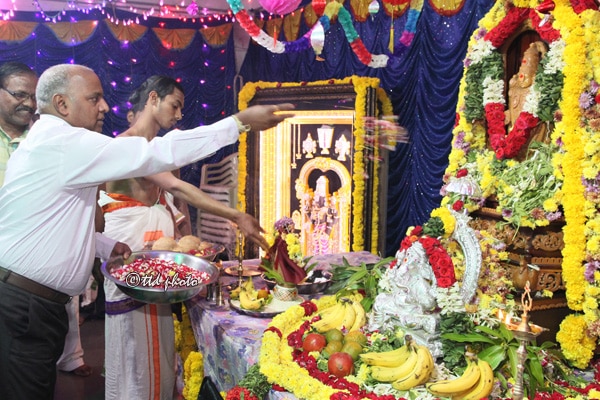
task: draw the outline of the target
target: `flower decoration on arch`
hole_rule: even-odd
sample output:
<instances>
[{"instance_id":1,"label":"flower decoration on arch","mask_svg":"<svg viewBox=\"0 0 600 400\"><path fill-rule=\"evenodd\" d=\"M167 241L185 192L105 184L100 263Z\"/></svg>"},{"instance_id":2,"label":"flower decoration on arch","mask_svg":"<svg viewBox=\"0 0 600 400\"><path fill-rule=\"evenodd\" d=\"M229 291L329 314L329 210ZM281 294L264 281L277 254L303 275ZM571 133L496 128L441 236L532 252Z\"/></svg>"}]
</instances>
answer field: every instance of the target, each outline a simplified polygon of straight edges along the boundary
<instances>
[{"instance_id":1,"label":"flower decoration on arch","mask_svg":"<svg viewBox=\"0 0 600 400\"><path fill-rule=\"evenodd\" d=\"M495 27L488 32L481 28L476 37L476 42L465 61L467 86L465 102L466 106L465 115L470 120L485 118L489 142L498 159L515 158L527 142L532 131L540 122L550 122L557 108L563 84L562 68L564 64L562 58L564 43L561 39L560 32L542 21L535 9L513 7L508 10L506 17ZM550 48L538 67L533 86L526 98L525 103L510 132L506 133L505 126L504 72L502 57L498 50L505 42L528 19L543 40L549 43Z\"/></svg>"}]
</instances>

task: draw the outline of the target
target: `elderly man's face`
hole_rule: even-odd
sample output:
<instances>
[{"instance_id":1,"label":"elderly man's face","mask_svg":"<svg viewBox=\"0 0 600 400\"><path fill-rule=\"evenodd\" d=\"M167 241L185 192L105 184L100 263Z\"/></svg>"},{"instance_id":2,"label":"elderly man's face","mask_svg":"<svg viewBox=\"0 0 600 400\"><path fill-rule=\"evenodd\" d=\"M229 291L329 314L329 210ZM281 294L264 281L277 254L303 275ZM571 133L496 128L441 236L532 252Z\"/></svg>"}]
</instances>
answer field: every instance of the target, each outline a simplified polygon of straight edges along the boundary
<instances>
[{"instance_id":1,"label":"elderly man's face","mask_svg":"<svg viewBox=\"0 0 600 400\"><path fill-rule=\"evenodd\" d=\"M36 110L35 91L38 79L34 74L25 74L15 74L7 77L4 82L0 87L0 125L7 129L9 126L23 133L29 126Z\"/></svg>"},{"instance_id":2,"label":"elderly man's face","mask_svg":"<svg viewBox=\"0 0 600 400\"><path fill-rule=\"evenodd\" d=\"M73 126L85 128L92 131L101 132L103 126L105 114L110 109L103 96L103 90L98 76L94 73L85 69L81 69L75 74L71 78L69 85L68 93L65 93L65 101L67 102L69 113L64 119Z\"/></svg>"}]
</instances>

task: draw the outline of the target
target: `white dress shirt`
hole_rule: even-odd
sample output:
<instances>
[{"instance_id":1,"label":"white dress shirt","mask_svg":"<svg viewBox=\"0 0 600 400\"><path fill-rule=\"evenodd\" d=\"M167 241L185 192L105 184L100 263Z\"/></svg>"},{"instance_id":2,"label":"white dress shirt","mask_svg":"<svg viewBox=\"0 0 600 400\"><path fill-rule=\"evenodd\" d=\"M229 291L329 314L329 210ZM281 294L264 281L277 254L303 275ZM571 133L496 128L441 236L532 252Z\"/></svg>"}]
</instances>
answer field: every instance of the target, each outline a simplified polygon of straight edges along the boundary
<instances>
[{"instance_id":1,"label":"white dress shirt","mask_svg":"<svg viewBox=\"0 0 600 400\"><path fill-rule=\"evenodd\" d=\"M148 142L144 137L122 137L117 140L93 131L73 127L62 119L49 115L42 115L9 160L4 185L0 190L0 266L69 295L79 295L86 285L95 256L106 258L110 255L115 242L95 232L94 220L97 186L108 181L145 176L176 169L206 157L224 146L235 142L240 135L234 118L227 118L212 125L184 131L176 130Z\"/></svg>"}]
</instances>

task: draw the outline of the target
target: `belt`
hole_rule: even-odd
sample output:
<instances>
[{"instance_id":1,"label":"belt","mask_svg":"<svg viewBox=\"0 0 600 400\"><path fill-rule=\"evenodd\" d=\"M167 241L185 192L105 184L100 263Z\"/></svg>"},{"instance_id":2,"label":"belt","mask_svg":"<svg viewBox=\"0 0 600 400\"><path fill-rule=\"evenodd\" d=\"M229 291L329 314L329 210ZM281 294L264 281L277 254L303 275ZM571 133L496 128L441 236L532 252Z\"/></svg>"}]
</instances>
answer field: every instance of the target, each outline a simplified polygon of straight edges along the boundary
<instances>
[{"instance_id":1,"label":"belt","mask_svg":"<svg viewBox=\"0 0 600 400\"><path fill-rule=\"evenodd\" d=\"M55 290L34 281L7 269L0 267L0 281L19 288L29 293L60 304L66 304L71 300L71 296Z\"/></svg>"}]
</instances>

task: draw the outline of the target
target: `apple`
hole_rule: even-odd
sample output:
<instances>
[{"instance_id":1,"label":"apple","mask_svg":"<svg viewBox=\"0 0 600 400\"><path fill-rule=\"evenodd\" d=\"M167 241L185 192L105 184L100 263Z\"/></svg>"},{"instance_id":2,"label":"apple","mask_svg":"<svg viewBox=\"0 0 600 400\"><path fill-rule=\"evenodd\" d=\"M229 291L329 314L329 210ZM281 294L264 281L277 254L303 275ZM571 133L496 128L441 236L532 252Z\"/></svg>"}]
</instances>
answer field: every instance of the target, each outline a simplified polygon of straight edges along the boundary
<instances>
[{"instance_id":1,"label":"apple","mask_svg":"<svg viewBox=\"0 0 600 400\"><path fill-rule=\"evenodd\" d=\"M326 346L327 342L325 336L318 333L310 333L304 338L303 342L302 347L305 351L309 352L314 351L320 351Z\"/></svg>"},{"instance_id":2,"label":"apple","mask_svg":"<svg viewBox=\"0 0 600 400\"><path fill-rule=\"evenodd\" d=\"M329 357L328 364L328 369L329 373L339 378L344 377L353 373L354 367L354 362L352 357L350 354L343 352L338 352L333 354Z\"/></svg>"}]
</instances>

